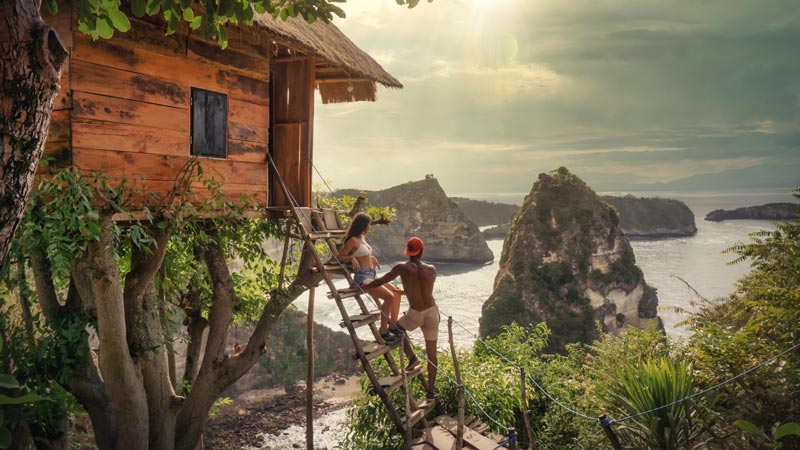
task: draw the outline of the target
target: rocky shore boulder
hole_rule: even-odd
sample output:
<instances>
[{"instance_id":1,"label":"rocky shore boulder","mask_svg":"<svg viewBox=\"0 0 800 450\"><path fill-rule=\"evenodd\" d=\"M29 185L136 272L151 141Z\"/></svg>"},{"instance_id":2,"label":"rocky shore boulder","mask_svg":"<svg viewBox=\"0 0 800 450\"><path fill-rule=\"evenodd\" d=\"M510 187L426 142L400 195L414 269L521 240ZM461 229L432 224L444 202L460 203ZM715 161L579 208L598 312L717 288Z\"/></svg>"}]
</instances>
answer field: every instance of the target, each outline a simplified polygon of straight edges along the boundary
<instances>
[{"instance_id":1,"label":"rocky shore boulder","mask_svg":"<svg viewBox=\"0 0 800 450\"><path fill-rule=\"evenodd\" d=\"M408 259L403 253L407 239L412 236L420 236L425 243L424 260L435 262L451 262L484 264L492 261L494 257L476 225L468 219L455 203L449 199L435 178L431 177L420 181L411 182L379 191L338 190L335 195L365 196L371 204L395 207L398 213L388 226L376 226L373 233L367 239L380 249L378 256L383 256L390 260L399 260Z\"/></svg>"},{"instance_id":2,"label":"rocky shore boulder","mask_svg":"<svg viewBox=\"0 0 800 450\"><path fill-rule=\"evenodd\" d=\"M710 221L738 220L742 219L755 220L765 220L780 221L793 219L798 213L799 204L793 203L770 203L763 205L739 208L734 210L716 210L712 211L706 215L705 220Z\"/></svg>"},{"instance_id":3,"label":"rocky shore boulder","mask_svg":"<svg viewBox=\"0 0 800 450\"><path fill-rule=\"evenodd\" d=\"M686 204L678 200L662 198L641 198L628 195L623 197L607 196L600 197L615 207L620 217L620 224L623 231L628 237L645 238L654 238L692 236L697 232L694 215Z\"/></svg>"},{"instance_id":4,"label":"rocky shore boulder","mask_svg":"<svg viewBox=\"0 0 800 450\"><path fill-rule=\"evenodd\" d=\"M642 272L636 265L633 251L621 228L616 210L598 197L584 182L563 167L549 174L541 174L514 220L505 241L493 293L483 306L480 330L482 336L493 335L501 331L501 327L512 322L523 324L546 322L553 332L548 351L562 351L565 344L575 342L590 342L598 337L597 321L605 332L616 333L625 326L664 328L657 314L658 301L655 290L646 284Z\"/></svg>"}]
</instances>

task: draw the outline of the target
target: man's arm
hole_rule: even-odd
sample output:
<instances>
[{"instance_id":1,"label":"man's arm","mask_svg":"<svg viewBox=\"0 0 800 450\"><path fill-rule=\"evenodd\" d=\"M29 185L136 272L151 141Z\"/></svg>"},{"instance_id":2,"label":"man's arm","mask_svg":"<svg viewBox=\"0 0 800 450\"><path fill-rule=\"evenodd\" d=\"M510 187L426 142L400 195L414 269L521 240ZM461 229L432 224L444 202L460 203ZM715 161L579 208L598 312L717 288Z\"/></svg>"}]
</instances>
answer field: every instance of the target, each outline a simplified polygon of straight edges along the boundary
<instances>
[{"instance_id":1,"label":"man's arm","mask_svg":"<svg viewBox=\"0 0 800 450\"><path fill-rule=\"evenodd\" d=\"M400 265L396 265L388 272L382 276L362 286L365 288L372 288L380 286L397 278L400 274Z\"/></svg>"}]
</instances>

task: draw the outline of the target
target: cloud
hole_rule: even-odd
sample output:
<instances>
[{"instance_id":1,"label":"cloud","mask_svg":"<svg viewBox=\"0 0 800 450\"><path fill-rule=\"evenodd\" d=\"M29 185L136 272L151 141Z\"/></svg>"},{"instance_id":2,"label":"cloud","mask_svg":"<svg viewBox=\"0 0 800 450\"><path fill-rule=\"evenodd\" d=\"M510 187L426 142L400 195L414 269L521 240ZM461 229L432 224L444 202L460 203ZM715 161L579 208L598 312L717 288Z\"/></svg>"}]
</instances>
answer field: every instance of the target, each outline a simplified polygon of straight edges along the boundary
<instances>
[{"instance_id":1,"label":"cloud","mask_svg":"<svg viewBox=\"0 0 800 450\"><path fill-rule=\"evenodd\" d=\"M794 0L760 2L753 0L658 0L643 2L636 0L536 0L504 0L500 2L435 0L408 11L389 1L349 0L345 6L349 19L336 22L355 43L374 56L407 86L403 91L380 90L375 104L316 105L315 158L328 164L348 185L379 188L434 172L445 187L475 184L489 191L526 191L537 173L565 165L601 174L647 174L641 178L666 181L692 174L713 173L761 164L793 165L800 168L800 58L795 57L800 36L800 12ZM351 159L359 161L353 171Z\"/></svg>"}]
</instances>

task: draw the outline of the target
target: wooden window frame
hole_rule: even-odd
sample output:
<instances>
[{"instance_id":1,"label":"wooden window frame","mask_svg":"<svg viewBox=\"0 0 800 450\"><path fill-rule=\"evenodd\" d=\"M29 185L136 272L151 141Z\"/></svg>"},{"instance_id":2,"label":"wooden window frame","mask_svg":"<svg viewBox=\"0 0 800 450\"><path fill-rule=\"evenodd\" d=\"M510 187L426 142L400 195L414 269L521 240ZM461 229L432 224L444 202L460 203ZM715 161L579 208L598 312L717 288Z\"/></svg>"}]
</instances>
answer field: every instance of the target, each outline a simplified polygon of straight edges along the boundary
<instances>
[{"instance_id":1,"label":"wooden window frame","mask_svg":"<svg viewBox=\"0 0 800 450\"><path fill-rule=\"evenodd\" d=\"M227 149L228 139L227 131L228 127L228 117L229 111L228 98L227 94L200 88L192 87L191 90L190 139L190 156L197 157L202 157L227 160L228 154ZM212 94L215 96L220 96L224 99L223 106L223 120L221 133L224 135L222 154L208 153L199 153L196 151L194 135L195 135L195 123L196 113L195 96L197 92L202 92L208 94ZM209 148L208 143L204 147Z\"/></svg>"}]
</instances>

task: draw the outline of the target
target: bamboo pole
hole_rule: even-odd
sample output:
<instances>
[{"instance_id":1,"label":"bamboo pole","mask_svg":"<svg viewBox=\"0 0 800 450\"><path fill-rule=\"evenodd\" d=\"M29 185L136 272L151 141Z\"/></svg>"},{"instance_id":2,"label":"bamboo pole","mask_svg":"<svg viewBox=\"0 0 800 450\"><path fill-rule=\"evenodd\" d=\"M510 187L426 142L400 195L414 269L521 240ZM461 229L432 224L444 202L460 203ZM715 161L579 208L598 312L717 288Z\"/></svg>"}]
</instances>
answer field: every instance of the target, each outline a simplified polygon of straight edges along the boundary
<instances>
[{"instance_id":1,"label":"bamboo pole","mask_svg":"<svg viewBox=\"0 0 800 450\"><path fill-rule=\"evenodd\" d=\"M410 446L412 438L411 429L411 419L409 393L407 384L406 369L405 358L403 346L400 346L399 352L400 366L400 370L403 388L404 396L405 420L406 424L404 432L405 443L406 447ZM408 337L404 335L403 339L407 339Z\"/></svg>"},{"instance_id":2,"label":"bamboo pole","mask_svg":"<svg viewBox=\"0 0 800 450\"><path fill-rule=\"evenodd\" d=\"M287 223L287 227L284 244L282 257L280 265L280 269L279 273L278 284L279 289L283 289L283 283L288 252L290 251L290 243L291 239L290 234L290 228L291 224Z\"/></svg>"},{"instance_id":3,"label":"bamboo pole","mask_svg":"<svg viewBox=\"0 0 800 450\"><path fill-rule=\"evenodd\" d=\"M528 411L527 397L526 386L526 374L524 368L520 368L521 384L521 407L528 440L532 450L538 450L534 440L533 434Z\"/></svg>"},{"instance_id":4,"label":"bamboo pole","mask_svg":"<svg viewBox=\"0 0 800 450\"><path fill-rule=\"evenodd\" d=\"M307 450L314 450L313 439L313 398L314 364L313 320L314 312L314 301L315 287L309 288L309 297L307 319L306 341L307 355L306 393L306 432Z\"/></svg>"},{"instance_id":5,"label":"bamboo pole","mask_svg":"<svg viewBox=\"0 0 800 450\"><path fill-rule=\"evenodd\" d=\"M453 320L452 316L448 316L448 334L450 347L458 389L457 391L458 397L458 417L456 439L456 449L461 450L463 445L465 406L464 387L461 377L460 369L455 349L452 328Z\"/></svg>"}]
</instances>

